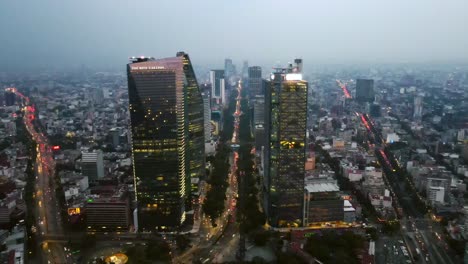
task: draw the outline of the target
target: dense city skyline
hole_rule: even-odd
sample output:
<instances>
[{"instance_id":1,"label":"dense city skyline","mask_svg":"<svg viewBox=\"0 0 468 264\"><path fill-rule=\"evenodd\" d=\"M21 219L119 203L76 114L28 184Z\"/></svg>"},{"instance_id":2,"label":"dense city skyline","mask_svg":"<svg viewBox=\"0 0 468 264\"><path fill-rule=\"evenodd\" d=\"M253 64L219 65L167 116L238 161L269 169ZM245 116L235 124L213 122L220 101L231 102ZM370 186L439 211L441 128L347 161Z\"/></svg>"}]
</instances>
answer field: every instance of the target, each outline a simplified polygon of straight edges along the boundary
<instances>
[{"instance_id":1,"label":"dense city skyline","mask_svg":"<svg viewBox=\"0 0 468 264\"><path fill-rule=\"evenodd\" d=\"M52 65L58 69L84 65L91 67L117 67L126 61L126 57L143 55L161 57L179 50L185 50L191 54L197 65L221 66L223 56L254 61L259 65L286 64L290 58L301 56L307 64L324 63L408 63L445 62L467 63L468 57L465 48L468 44L467 30L468 18L465 14L468 5L466 1L398 1L378 2L365 0L357 1L330 1L322 2L294 1L286 3L279 1L229 1L221 5L215 1L140 1L136 4L131 5L124 1L110 1L106 0L59 3L51 1L1 1L0 6L0 41L2 45L2 59L0 63L0 70L35 69ZM27 58L28 64L24 65L19 58ZM291 46L290 39L297 39Z\"/></svg>"},{"instance_id":2,"label":"dense city skyline","mask_svg":"<svg viewBox=\"0 0 468 264\"><path fill-rule=\"evenodd\" d=\"M151 263L329 263L392 264L468 263L468 29L468 1L405 0L384 1L366 0L294 1L139 0L59 1L4 1L0 6L0 263L100 264Z\"/></svg>"}]
</instances>

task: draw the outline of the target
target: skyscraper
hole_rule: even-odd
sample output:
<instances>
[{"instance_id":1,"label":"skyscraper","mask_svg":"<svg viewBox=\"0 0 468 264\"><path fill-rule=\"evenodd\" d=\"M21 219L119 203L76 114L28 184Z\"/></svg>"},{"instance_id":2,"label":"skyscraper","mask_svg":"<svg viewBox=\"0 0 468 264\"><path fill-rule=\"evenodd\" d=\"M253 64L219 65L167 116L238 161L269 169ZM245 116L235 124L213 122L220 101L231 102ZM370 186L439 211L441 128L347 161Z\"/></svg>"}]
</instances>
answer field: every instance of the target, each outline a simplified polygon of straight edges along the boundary
<instances>
[{"instance_id":1,"label":"skyscraper","mask_svg":"<svg viewBox=\"0 0 468 264\"><path fill-rule=\"evenodd\" d=\"M131 121L132 143L132 153L135 182L135 188L137 203L138 227L143 230L153 231L157 229L163 229L177 227L185 221L185 213L189 209L192 178L203 177L204 169L203 102L201 95L190 60L187 54L181 52L175 57L156 60L152 58L134 58L127 66L129 97L129 108Z\"/></svg>"},{"instance_id":2,"label":"skyscraper","mask_svg":"<svg viewBox=\"0 0 468 264\"><path fill-rule=\"evenodd\" d=\"M262 71L261 67L257 66L253 66L248 68L248 87L251 98L253 98L258 95L263 95L264 93L263 88L262 75Z\"/></svg>"},{"instance_id":3,"label":"skyscraper","mask_svg":"<svg viewBox=\"0 0 468 264\"><path fill-rule=\"evenodd\" d=\"M224 81L225 75L225 71L223 70L211 70L210 73L210 80L212 89L211 92L211 98L214 99L221 99L223 94L223 90L225 85L225 79Z\"/></svg>"},{"instance_id":4,"label":"skyscraper","mask_svg":"<svg viewBox=\"0 0 468 264\"><path fill-rule=\"evenodd\" d=\"M5 103L6 106L13 106L15 103L16 99L16 95L12 92L11 92L8 91L4 93Z\"/></svg>"},{"instance_id":5,"label":"skyscraper","mask_svg":"<svg viewBox=\"0 0 468 264\"><path fill-rule=\"evenodd\" d=\"M229 79L234 73L234 66L232 62L232 59L226 58L225 61L225 66L224 68L226 79Z\"/></svg>"},{"instance_id":6,"label":"skyscraper","mask_svg":"<svg viewBox=\"0 0 468 264\"><path fill-rule=\"evenodd\" d=\"M265 97L261 95L257 95L254 99L254 116L253 120L254 125L263 125L265 122Z\"/></svg>"},{"instance_id":7,"label":"skyscraper","mask_svg":"<svg viewBox=\"0 0 468 264\"><path fill-rule=\"evenodd\" d=\"M371 103L373 102L375 98L374 87L374 80L370 79L357 79L356 86L356 100L359 102L367 102Z\"/></svg>"},{"instance_id":8,"label":"skyscraper","mask_svg":"<svg viewBox=\"0 0 468 264\"><path fill-rule=\"evenodd\" d=\"M204 106L202 92L199 86L188 54L182 52L178 52L176 57L181 57L183 62L183 67L185 78L185 113L188 122L186 124L187 144L188 170L191 183L191 197L198 191L198 181L205 176L205 154L204 113ZM187 208L190 209L192 204L191 199L187 199Z\"/></svg>"},{"instance_id":9,"label":"skyscraper","mask_svg":"<svg viewBox=\"0 0 468 264\"><path fill-rule=\"evenodd\" d=\"M414 109L413 116L415 120L417 120L421 119L422 115L422 106L423 98L419 95L414 98Z\"/></svg>"},{"instance_id":10,"label":"skyscraper","mask_svg":"<svg viewBox=\"0 0 468 264\"><path fill-rule=\"evenodd\" d=\"M302 74L293 72L294 68L290 67L286 69L278 69L272 74L265 96L266 112L266 120L265 124L268 144L265 149L266 153L264 190L265 194L265 206L270 226L302 226L303 212L303 197L306 155L307 96L308 92L308 83L302 79Z\"/></svg>"},{"instance_id":11,"label":"skyscraper","mask_svg":"<svg viewBox=\"0 0 468 264\"><path fill-rule=\"evenodd\" d=\"M257 95L254 99L253 116L254 138L255 136L255 146L257 151L260 152L263 146L265 146L265 126L264 128L265 120L265 100L264 96L261 95Z\"/></svg>"},{"instance_id":12,"label":"skyscraper","mask_svg":"<svg viewBox=\"0 0 468 264\"><path fill-rule=\"evenodd\" d=\"M243 60L242 72L242 76L240 77L245 78L249 77L248 76L248 71L249 65L248 67L248 62L246 59L244 62Z\"/></svg>"},{"instance_id":13,"label":"skyscraper","mask_svg":"<svg viewBox=\"0 0 468 264\"><path fill-rule=\"evenodd\" d=\"M204 114L204 134L205 142L210 142L211 140L211 110L210 97L209 92L201 94L203 98Z\"/></svg>"}]
</instances>

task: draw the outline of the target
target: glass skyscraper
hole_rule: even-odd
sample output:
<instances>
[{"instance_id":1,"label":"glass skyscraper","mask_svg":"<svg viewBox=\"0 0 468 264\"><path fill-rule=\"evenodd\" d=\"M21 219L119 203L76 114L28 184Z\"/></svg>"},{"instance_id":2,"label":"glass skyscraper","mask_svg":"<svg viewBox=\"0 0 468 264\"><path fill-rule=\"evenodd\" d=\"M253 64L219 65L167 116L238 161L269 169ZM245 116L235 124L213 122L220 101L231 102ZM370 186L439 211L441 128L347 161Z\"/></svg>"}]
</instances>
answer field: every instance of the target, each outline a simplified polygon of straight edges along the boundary
<instances>
[{"instance_id":1,"label":"glass skyscraper","mask_svg":"<svg viewBox=\"0 0 468 264\"><path fill-rule=\"evenodd\" d=\"M258 95L264 95L263 86L262 71L261 67L257 66L253 66L248 68L248 86L250 97L253 98Z\"/></svg>"},{"instance_id":2,"label":"glass skyscraper","mask_svg":"<svg viewBox=\"0 0 468 264\"><path fill-rule=\"evenodd\" d=\"M210 73L210 81L212 86L211 97L211 98L216 99L221 99L222 95L222 89L224 89L224 85L225 79L224 81L225 75L225 71L223 70L211 70Z\"/></svg>"},{"instance_id":3,"label":"glass skyscraper","mask_svg":"<svg viewBox=\"0 0 468 264\"><path fill-rule=\"evenodd\" d=\"M187 119L187 125L186 129L187 137L187 154L188 170L192 197L198 190L198 183L200 178L204 178L205 172L205 148L204 119L204 104L201 90L197 82L193 68L188 55L183 52L177 53L177 57L181 57L183 61L183 67L185 79L186 81L184 85L185 89L185 111ZM187 205L188 209L191 209L191 199L187 199Z\"/></svg>"},{"instance_id":4,"label":"glass skyscraper","mask_svg":"<svg viewBox=\"0 0 468 264\"><path fill-rule=\"evenodd\" d=\"M374 80L370 79L357 79L356 84L356 100L359 102L367 102L372 103L375 99L374 84Z\"/></svg>"},{"instance_id":5,"label":"glass skyscraper","mask_svg":"<svg viewBox=\"0 0 468 264\"><path fill-rule=\"evenodd\" d=\"M265 207L270 225L282 227L302 225L303 211L304 178L305 174L306 148L307 101L308 83L303 80L301 73L294 73L292 68L278 69L272 74L270 82L267 86L265 98L266 110L265 127L268 141L265 151L265 178L264 183L265 201Z\"/></svg>"},{"instance_id":6,"label":"glass skyscraper","mask_svg":"<svg viewBox=\"0 0 468 264\"><path fill-rule=\"evenodd\" d=\"M127 65L129 97L129 107L131 122L133 167L138 214L138 229L145 231L151 231L175 228L184 222L191 203L191 182L197 182L191 178L202 177L204 172L203 115L203 105L200 91L188 55L181 52L175 57L162 59L144 58L132 58L132 62Z\"/></svg>"}]
</instances>

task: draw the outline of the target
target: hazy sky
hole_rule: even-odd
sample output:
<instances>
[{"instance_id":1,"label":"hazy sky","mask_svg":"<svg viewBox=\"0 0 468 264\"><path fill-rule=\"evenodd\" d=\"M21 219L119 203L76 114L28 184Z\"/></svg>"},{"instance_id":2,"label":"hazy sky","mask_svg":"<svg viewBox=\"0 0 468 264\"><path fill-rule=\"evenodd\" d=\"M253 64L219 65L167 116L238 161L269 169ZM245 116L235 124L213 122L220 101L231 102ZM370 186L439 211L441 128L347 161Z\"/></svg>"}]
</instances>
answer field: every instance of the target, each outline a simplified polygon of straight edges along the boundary
<instances>
[{"instance_id":1,"label":"hazy sky","mask_svg":"<svg viewBox=\"0 0 468 264\"><path fill-rule=\"evenodd\" d=\"M15 68L19 65L43 66L54 65L60 66L85 64L103 66L125 64L130 55L145 55L159 57L174 56L179 49L188 52L195 64L221 66L225 57L230 57L239 65L243 59L248 59L250 64L272 64L279 61L283 64L295 57L302 57L306 63L356 63L449 61L468 62L468 0L306 0L302 1L282 0L130 0L126 1L118 0L0 0L0 69Z\"/></svg>"}]
</instances>

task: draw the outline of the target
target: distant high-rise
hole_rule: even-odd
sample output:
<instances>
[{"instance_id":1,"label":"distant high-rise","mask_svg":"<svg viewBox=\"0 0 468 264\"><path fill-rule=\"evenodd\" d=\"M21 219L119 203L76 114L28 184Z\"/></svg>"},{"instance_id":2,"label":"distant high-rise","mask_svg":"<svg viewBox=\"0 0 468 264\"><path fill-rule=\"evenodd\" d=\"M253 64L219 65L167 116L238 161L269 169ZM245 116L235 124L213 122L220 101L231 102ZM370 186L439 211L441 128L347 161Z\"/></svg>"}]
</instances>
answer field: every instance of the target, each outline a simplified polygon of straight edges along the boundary
<instances>
[{"instance_id":1,"label":"distant high-rise","mask_svg":"<svg viewBox=\"0 0 468 264\"><path fill-rule=\"evenodd\" d=\"M9 92L5 92L4 96L5 100L5 105L8 106L13 106L15 103L16 98L15 93L7 91Z\"/></svg>"},{"instance_id":2,"label":"distant high-rise","mask_svg":"<svg viewBox=\"0 0 468 264\"><path fill-rule=\"evenodd\" d=\"M223 70L211 70L210 73L210 80L212 89L211 90L211 98L214 99L222 99L223 93L225 93L225 82L225 71Z\"/></svg>"},{"instance_id":3,"label":"distant high-rise","mask_svg":"<svg viewBox=\"0 0 468 264\"><path fill-rule=\"evenodd\" d=\"M138 227L142 230L153 231L157 229L161 230L178 226L185 221L186 211L190 209L191 199L191 184L204 175L204 138L203 101L188 54L181 52L175 57L156 60L152 58L133 58L132 62L127 65L129 96L129 107L131 123L132 141L132 151L138 218Z\"/></svg>"},{"instance_id":4,"label":"distant high-rise","mask_svg":"<svg viewBox=\"0 0 468 264\"><path fill-rule=\"evenodd\" d=\"M253 117L254 132L255 140L255 146L257 150L257 151L261 151L262 147L265 146L265 130L264 126L265 122L265 101L264 96L260 95L258 95L254 98Z\"/></svg>"},{"instance_id":5,"label":"distant high-rise","mask_svg":"<svg viewBox=\"0 0 468 264\"><path fill-rule=\"evenodd\" d=\"M248 70L249 66L248 65L248 61L245 60L243 63L242 72L242 78L247 78L248 76Z\"/></svg>"},{"instance_id":6,"label":"distant high-rise","mask_svg":"<svg viewBox=\"0 0 468 264\"><path fill-rule=\"evenodd\" d=\"M414 119L420 119L422 116L422 110L423 104L422 106L423 98L420 96L418 96L414 98L414 111L413 115Z\"/></svg>"},{"instance_id":7,"label":"distant high-rise","mask_svg":"<svg viewBox=\"0 0 468 264\"><path fill-rule=\"evenodd\" d=\"M371 103L373 102L375 98L374 87L374 80L370 79L357 79L356 86L356 100L359 102L367 102Z\"/></svg>"},{"instance_id":8,"label":"distant high-rise","mask_svg":"<svg viewBox=\"0 0 468 264\"><path fill-rule=\"evenodd\" d=\"M204 113L204 134L205 142L210 142L211 140L211 110L210 97L209 93L205 93L201 95L203 96Z\"/></svg>"},{"instance_id":9,"label":"distant high-rise","mask_svg":"<svg viewBox=\"0 0 468 264\"><path fill-rule=\"evenodd\" d=\"M227 80L234 75L235 75L236 69L235 71L235 67L231 59L227 58L225 60L225 67L224 69L225 73L225 77Z\"/></svg>"},{"instance_id":10,"label":"distant high-rise","mask_svg":"<svg viewBox=\"0 0 468 264\"><path fill-rule=\"evenodd\" d=\"M259 124L263 125L265 122L265 97L261 95L257 95L254 99L254 125L259 125Z\"/></svg>"},{"instance_id":11,"label":"distant high-rise","mask_svg":"<svg viewBox=\"0 0 468 264\"><path fill-rule=\"evenodd\" d=\"M304 181L305 173L306 151L307 107L308 83L302 79L302 74L294 72L292 66L287 69L278 69L273 73L265 94L266 114L265 126L267 145L265 149L265 179L264 183L265 201L265 207L270 225L275 226L299 226L303 224Z\"/></svg>"},{"instance_id":12,"label":"distant high-rise","mask_svg":"<svg viewBox=\"0 0 468 264\"><path fill-rule=\"evenodd\" d=\"M95 182L99 179L104 177L104 175L103 154L101 150L96 150L98 151L93 151L91 152L87 151L83 151L82 154L82 159L81 163L82 173L83 175L88 176L88 181L91 182Z\"/></svg>"},{"instance_id":13,"label":"distant high-rise","mask_svg":"<svg viewBox=\"0 0 468 264\"><path fill-rule=\"evenodd\" d=\"M248 68L248 85L249 93L252 98L258 95L262 95L264 94L263 87L262 75L262 71L261 67L257 66L253 66Z\"/></svg>"}]
</instances>

